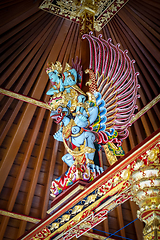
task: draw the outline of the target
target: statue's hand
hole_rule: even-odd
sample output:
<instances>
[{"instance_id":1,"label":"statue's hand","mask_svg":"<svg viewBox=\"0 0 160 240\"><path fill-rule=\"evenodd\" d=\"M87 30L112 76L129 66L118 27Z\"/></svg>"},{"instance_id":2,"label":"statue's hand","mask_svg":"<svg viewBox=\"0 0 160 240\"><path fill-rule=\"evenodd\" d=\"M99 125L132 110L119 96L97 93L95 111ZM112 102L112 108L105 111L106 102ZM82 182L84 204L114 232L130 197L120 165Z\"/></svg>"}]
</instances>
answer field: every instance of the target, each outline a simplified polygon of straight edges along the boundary
<instances>
[{"instance_id":1,"label":"statue's hand","mask_svg":"<svg viewBox=\"0 0 160 240\"><path fill-rule=\"evenodd\" d=\"M64 74L65 78L64 83L65 86L71 86L76 84L77 80L77 73L75 69L70 69L69 71L65 71Z\"/></svg>"},{"instance_id":2,"label":"statue's hand","mask_svg":"<svg viewBox=\"0 0 160 240\"><path fill-rule=\"evenodd\" d=\"M70 86L77 84L76 83L71 77L67 77L66 81L65 79L65 84L66 84Z\"/></svg>"},{"instance_id":3,"label":"statue's hand","mask_svg":"<svg viewBox=\"0 0 160 240\"><path fill-rule=\"evenodd\" d=\"M86 127L88 124L87 118L83 115L76 115L75 119L74 120L77 125L81 127Z\"/></svg>"},{"instance_id":4,"label":"statue's hand","mask_svg":"<svg viewBox=\"0 0 160 240\"><path fill-rule=\"evenodd\" d=\"M71 154L67 153L68 154L65 154L62 158L63 162L64 161L70 168L74 162L73 157Z\"/></svg>"},{"instance_id":5,"label":"statue's hand","mask_svg":"<svg viewBox=\"0 0 160 240\"><path fill-rule=\"evenodd\" d=\"M84 115L81 114L76 116L78 117L80 121L84 122L88 120L87 119Z\"/></svg>"},{"instance_id":6,"label":"statue's hand","mask_svg":"<svg viewBox=\"0 0 160 240\"><path fill-rule=\"evenodd\" d=\"M63 142L62 133L62 127L53 135L56 140L61 141Z\"/></svg>"}]
</instances>

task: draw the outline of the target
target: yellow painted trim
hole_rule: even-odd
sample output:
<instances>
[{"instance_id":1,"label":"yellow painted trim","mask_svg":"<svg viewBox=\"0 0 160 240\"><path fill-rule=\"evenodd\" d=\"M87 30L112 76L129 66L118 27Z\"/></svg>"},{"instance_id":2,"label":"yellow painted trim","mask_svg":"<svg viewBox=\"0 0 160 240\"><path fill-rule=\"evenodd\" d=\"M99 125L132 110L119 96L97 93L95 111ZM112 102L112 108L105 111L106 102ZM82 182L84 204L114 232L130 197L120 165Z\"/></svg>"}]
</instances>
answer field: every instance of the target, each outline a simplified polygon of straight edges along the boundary
<instances>
[{"instance_id":1,"label":"yellow painted trim","mask_svg":"<svg viewBox=\"0 0 160 240\"><path fill-rule=\"evenodd\" d=\"M15 218L21 220L27 221L28 222L37 223L41 221L42 220L38 219L27 216L19 214L4 210L0 210L0 215L7 216L8 217Z\"/></svg>"}]
</instances>

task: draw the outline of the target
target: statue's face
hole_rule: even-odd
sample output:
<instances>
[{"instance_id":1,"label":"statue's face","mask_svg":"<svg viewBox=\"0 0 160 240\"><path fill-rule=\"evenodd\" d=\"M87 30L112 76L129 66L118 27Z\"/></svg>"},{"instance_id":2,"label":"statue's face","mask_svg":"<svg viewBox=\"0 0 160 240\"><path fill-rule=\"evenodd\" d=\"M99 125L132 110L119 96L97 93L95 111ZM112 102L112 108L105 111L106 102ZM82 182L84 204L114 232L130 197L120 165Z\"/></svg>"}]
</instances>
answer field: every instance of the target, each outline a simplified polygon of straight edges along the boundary
<instances>
[{"instance_id":1,"label":"statue's face","mask_svg":"<svg viewBox=\"0 0 160 240\"><path fill-rule=\"evenodd\" d=\"M52 110L50 115L52 119L53 119L55 123L59 124L63 119L65 115L65 112L63 112L63 109L60 105L56 110Z\"/></svg>"},{"instance_id":2,"label":"statue's face","mask_svg":"<svg viewBox=\"0 0 160 240\"><path fill-rule=\"evenodd\" d=\"M48 75L52 83L52 85L57 85L57 82L58 84L60 79L58 73L56 70L54 72L50 72Z\"/></svg>"}]
</instances>

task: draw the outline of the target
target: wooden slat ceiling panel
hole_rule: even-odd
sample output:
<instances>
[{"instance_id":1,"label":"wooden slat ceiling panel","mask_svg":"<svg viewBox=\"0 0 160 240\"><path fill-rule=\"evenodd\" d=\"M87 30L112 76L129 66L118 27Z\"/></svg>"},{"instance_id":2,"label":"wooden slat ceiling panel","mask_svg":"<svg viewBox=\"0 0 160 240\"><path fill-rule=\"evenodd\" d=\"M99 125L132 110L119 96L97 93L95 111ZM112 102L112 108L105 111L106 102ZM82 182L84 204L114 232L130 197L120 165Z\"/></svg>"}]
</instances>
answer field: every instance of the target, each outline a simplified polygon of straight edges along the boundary
<instances>
[{"instance_id":1,"label":"wooden slat ceiling panel","mask_svg":"<svg viewBox=\"0 0 160 240\"><path fill-rule=\"evenodd\" d=\"M52 179L56 178L66 171L66 164L61 159L65 152L63 143L56 142L52 136L57 130L57 126L52 121L47 111L11 98L0 95L1 105L0 120L0 131L1 135L0 140L0 163L1 167L0 174L0 208L6 210L42 219L44 218L52 200L49 194ZM0 22L1 44L2 42L0 61L1 87L44 101L49 101L45 93L51 87L45 70L47 62L52 61L60 61L64 66L66 62L72 64L72 57L75 61L76 56L84 56L85 52L80 53L80 40L78 36L79 27L76 24L39 10L38 7L41 1L23 1L19 0L11 1L7 0L0 3L0 16L2 20ZM113 45L119 43L122 50L128 49L128 54L130 58L136 60L135 67L140 74L138 78L141 87L139 91L141 98L137 100L138 109L141 109L159 94L159 81L158 77L159 73L158 60L159 20L159 3L155 0L151 1L147 0L137 1L139 0L130 0L123 8L100 32L105 39L112 38ZM159 128L159 123L160 109L157 104L129 128L130 133L129 138L123 142L123 147L126 153L152 133ZM108 214L108 219L96 227L96 229L107 232L113 233L136 218L136 213L137 207L132 201L128 201L124 204ZM25 230L28 230L35 224L3 216L0 216L0 239L16 239L23 234ZM124 237L141 240L143 224L138 220L116 234ZM104 151L101 152L103 168L106 169L109 165L105 157ZM93 232L107 236L109 235L93 230ZM79 239L93 239L84 236ZM97 37L100 34L95 31Z\"/></svg>"}]
</instances>

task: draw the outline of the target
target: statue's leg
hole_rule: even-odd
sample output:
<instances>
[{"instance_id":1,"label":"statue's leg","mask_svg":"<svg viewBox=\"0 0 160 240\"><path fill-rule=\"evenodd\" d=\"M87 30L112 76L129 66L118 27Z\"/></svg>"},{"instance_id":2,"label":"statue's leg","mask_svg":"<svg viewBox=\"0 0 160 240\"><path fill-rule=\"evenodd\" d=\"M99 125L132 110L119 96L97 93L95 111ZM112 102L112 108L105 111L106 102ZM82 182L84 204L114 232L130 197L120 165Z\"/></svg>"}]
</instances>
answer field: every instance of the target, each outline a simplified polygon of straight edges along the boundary
<instances>
[{"instance_id":1,"label":"statue's leg","mask_svg":"<svg viewBox=\"0 0 160 240\"><path fill-rule=\"evenodd\" d=\"M95 149L94 143L95 139L95 135L93 133L89 132L85 132L86 144L86 146L91 148ZM88 163L90 164L88 164L90 168L91 168L93 172L98 172L96 173L101 174L103 172L103 168L98 166L94 164ZM93 162L94 158L95 152L91 153L87 153L85 154L87 159L92 160Z\"/></svg>"},{"instance_id":2,"label":"statue's leg","mask_svg":"<svg viewBox=\"0 0 160 240\"><path fill-rule=\"evenodd\" d=\"M83 133L76 137L73 136L75 135L72 136L71 141L75 146L79 147L84 144L85 136L85 132L83 132Z\"/></svg>"},{"instance_id":3,"label":"statue's leg","mask_svg":"<svg viewBox=\"0 0 160 240\"><path fill-rule=\"evenodd\" d=\"M67 153L68 154L65 154L62 158L62 159L70 168L72 166L74 162L73 157L71 154Z\"/></svg>"},{"instance_id":4,"label":"statue's leg","mask_svg":"<svg viewBox=\"0 0 160 240\"><path fill-rule=\"evenodd\" d=\"M85 132L86 146L91 148L94 149L95 149L94 143L95 139L95 135L93 133L89 132ZM93 160L94 158L95 152L91 153L87 153L85 154L87 159Z\"/></svg>"}]
</instances>

